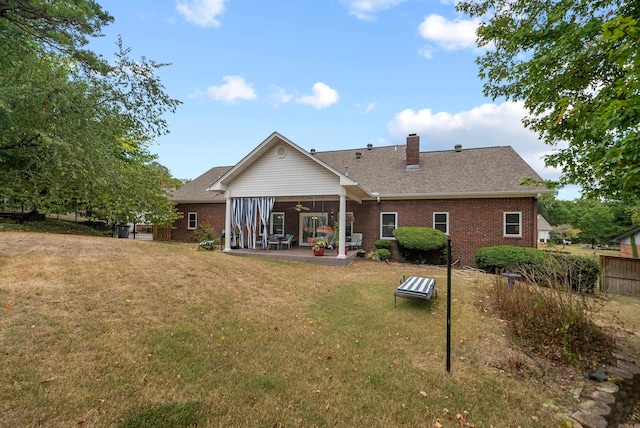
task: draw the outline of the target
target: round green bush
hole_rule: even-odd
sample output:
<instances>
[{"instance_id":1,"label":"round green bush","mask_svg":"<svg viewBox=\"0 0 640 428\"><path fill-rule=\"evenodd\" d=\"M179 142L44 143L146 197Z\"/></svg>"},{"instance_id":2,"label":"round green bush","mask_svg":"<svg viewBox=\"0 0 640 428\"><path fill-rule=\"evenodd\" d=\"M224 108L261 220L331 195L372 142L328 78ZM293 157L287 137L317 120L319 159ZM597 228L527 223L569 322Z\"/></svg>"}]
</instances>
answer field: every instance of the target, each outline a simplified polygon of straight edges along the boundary
<instances>
[{"instance_id":1,"label":"round green bush","mask_svg":"<svg viewBox=\"0 0 640 428\"><path fill-rule=\"evenodd\" d=\"M423 264L442 264L446 262L446 246L448 238L443 232L429 227L400 227L394 230L394 231L400 255L405 261Z\"/></svg>"},{"instance_id":2,"label":"round green bush","mask_svg":"<svg viewBox=\"0 0 640 428\"><path fill-rule=\"evenodd\" d=\"M476 252L475 257L476 264L479 268L491 273L500 273L508 271L518 271L525 267L530 266L541 265L547 262L547 257L544 251L532 248L502 245L504 246L497 246L481 248Z\"/></svg>"},{"instance_id":3,"label":"round green bush","mask_svg":"<svg viewBox=\"0 0 640 428\"><path fill-rule=\"evenodd\" d=\"M385 249L390 250L392 247L392 241L384 239L380 239L375 241L374 245L376 249Z\"/></svg>"},{"instance_id":4,"label":"round green bush","mask_svg":"<svg viewBox=\"0 0 640 428\"><path fill-rule=\"evenodd\" d=\"M439 230L427 227L397 227L393 233L399 246L400 246L407 250L430 251L442 248L447 244L448 236Z\"/></svg>"},{"instance_id":5,"label":"round green bush","mask_svg":"<svg viewBox=\"0 0 640 428\"><path fill-rule=\"evenodd\" d=\"M388 249L380 248L375 251L379 260L387 260L391 259L391 253Z\"/></svg>"}]
</instances>

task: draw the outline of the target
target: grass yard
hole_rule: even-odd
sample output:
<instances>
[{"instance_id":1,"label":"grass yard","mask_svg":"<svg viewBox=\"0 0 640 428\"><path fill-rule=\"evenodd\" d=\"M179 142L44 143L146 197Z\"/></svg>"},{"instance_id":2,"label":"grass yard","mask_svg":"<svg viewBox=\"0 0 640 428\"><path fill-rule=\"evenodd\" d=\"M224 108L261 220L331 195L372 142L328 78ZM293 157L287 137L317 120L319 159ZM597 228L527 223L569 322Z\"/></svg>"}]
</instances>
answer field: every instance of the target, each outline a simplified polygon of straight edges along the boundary
<instances>
[{"instance_id":1,"label":"grass yard","mask_svg":"<svg viewBox=\"0 0 640 428\"><path fill-rule=\"evenodd\" d=\"M348 427L435 426L438 421L443 427L555 427L576 409L570 386L553 379L554 367L549 366L545 373L510 370L523 356L504 334L504 324L486 310L485 299L494 276L456 271L452 283L452 371L446 373L446 269L359 260L344 269L229 256L218 251L201 253L193 244L160 243L96 237L0 231L0 348L3 360L0 371L0 426L93 427ZM425 303L399 298L395 308L392 299L401 274L436 277L439 294L430 310ZM611 300L604 308L603 320L612 325L622 325L629 341L636 341L638 299Z\"/></svg>"}]
</instances>

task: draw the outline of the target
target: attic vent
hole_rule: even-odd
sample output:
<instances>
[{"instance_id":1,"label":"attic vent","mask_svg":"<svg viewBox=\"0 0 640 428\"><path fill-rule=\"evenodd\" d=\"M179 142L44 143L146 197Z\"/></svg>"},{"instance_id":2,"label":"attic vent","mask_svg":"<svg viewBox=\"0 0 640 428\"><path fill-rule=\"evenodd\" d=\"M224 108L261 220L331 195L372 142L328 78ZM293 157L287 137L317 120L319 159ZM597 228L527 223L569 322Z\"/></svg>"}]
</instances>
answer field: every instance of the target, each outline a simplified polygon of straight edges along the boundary
<instances>
[{"instance_id":1,"label":"attic vent","mask_svg":"<svg viewBox=\"0 0 640 428\"><path fill-rule=\"evenodd\" d=\"M310 154L312 155L315 155L316 150L313 148L310 150Z\"/></svg>"},{"instance_id":2,"label":"attic vent","mask_svg":"<svg viewBox=\"0 0 640 428\"><path fill-rule=\"evenodd\" d=\"M286 157L287 153L287 148L284 146L278 146L275 151L276 157L281 158L282 158Z\"/></svg>"},{"instance_id":3,"label":"attic vent","mask_svg":"<svg viewBox=\"0 0 640 428\"><path fill-rule=\"evenodd\" d=\"M367 143L367 150L371 150L373 146L370 142L368 145Z\"/></svg>"},{"instance_id":4,"label":"attic vent","mask_svg":"<svg viewBox=\"0 0 640 428\"><path fill-rule=\"evenodd\" d=\"M356 152L355 155L356 159L360 159L362 155L362 153L360 152Z\"/></svg>"},{"instance_id":5,"label":"attic vent","mask_svg":"<svg viewBox=\"0 0 640 428\"><path fill-rule=\"evenodd\" d=\"M457 143L454 148L456 152L460 152L462 148L462 145L458 144Z\"/></svg>"},{"instance_id":6,"label":"attic vent","mask_svg":"<svg viewBox=\"0 0 640 428\"><path fill-rule=\"evenodd\" d=\"M348 169L348 165L345 165L345 173L344 175L348 177L349 175Z\"/></svg>"}]
</instances>

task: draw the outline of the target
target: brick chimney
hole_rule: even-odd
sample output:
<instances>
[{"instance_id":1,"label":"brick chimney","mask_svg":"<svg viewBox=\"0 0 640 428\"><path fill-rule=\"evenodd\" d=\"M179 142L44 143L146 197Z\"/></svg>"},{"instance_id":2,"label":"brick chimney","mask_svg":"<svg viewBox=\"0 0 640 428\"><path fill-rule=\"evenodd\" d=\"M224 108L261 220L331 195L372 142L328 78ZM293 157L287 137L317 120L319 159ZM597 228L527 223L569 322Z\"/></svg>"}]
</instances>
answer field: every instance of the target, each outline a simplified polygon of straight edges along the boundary
<instances>
[{"instance_id":1,"label":"brick chimney","mask_svg":"<svg viewBox=\"0 0 640 428\"><path fill-rule=\"evenodd\" d=\"M406 141L406 169L410 170L413 169L419 169L420 165L420 139L418 135L414 133L415 134L409 134Z\"/></svg>"}]
</instances>

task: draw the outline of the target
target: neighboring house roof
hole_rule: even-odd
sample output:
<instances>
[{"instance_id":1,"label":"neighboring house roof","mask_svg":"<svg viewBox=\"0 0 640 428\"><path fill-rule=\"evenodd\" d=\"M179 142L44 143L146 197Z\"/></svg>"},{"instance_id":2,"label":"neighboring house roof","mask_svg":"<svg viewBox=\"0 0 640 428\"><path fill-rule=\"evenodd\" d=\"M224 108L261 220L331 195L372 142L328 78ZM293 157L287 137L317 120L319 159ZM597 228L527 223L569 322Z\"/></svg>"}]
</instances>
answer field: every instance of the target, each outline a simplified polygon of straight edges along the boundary
<instances>
[{"instance_id":1,"label":"neighboring house roof","mask_svg":"<svg viewBox=\"0 0 640 428\"><path fill-rule=\"evenodd\" d=\"M520 184L526 179L542 181L539 175L509 146L469 149L461 149L458 145L455 149L443 151L422 151L419 156L420 164L418 168L407 168L406 145L361 148L322 152L315 151L307 152L275 131L235 166L213 168L176 191L171 199L182 203L207 202L224 199L222 194L228 181L232 181L253 165L255 161L278 145L287 144L301 154L305 162L314 160L339 177L342 185L350 187L357 197L376 197L392 199L405 198L512 197L524 196L529 197L551 191L542 186Z\"/></svg>"},{"instance_id":2,"label":"neighboring house roof","mask_svg":"<svg viewBox=\"0 0 640 428\"><path fill-rule=\"evenodd\" d=\"M538 214L537 216L538 224L538 231L552 231L553 229L552 227L542 215Z\"/></svg>"},{"instance_id":3,"label":"neighboring house roof","mask_svg":"<svg viewBox=\"0 0 640 428\"><path fill-rule=\"evenodd\" d=\"M225 167L214 167L209 170L195 179L187 183L179 189L175 190L169 200L182 203L196 203L209 202L217 200L224 201L224 194L217 192L207 191L208 187L229 171L232 167L227 166Z\"/></svg>"},{"instance_id":4,"label":"neighboring house roof","mask_svg":"<svg viewBox=\"0 0 640 428\"><path fill-rule=\"evenodd\" d=\"M640 226L637 226L630 230L615 237L610 240L613 242L621 242L633 235L635 235L640 234Z\"/></svg>"}]
</instances>

